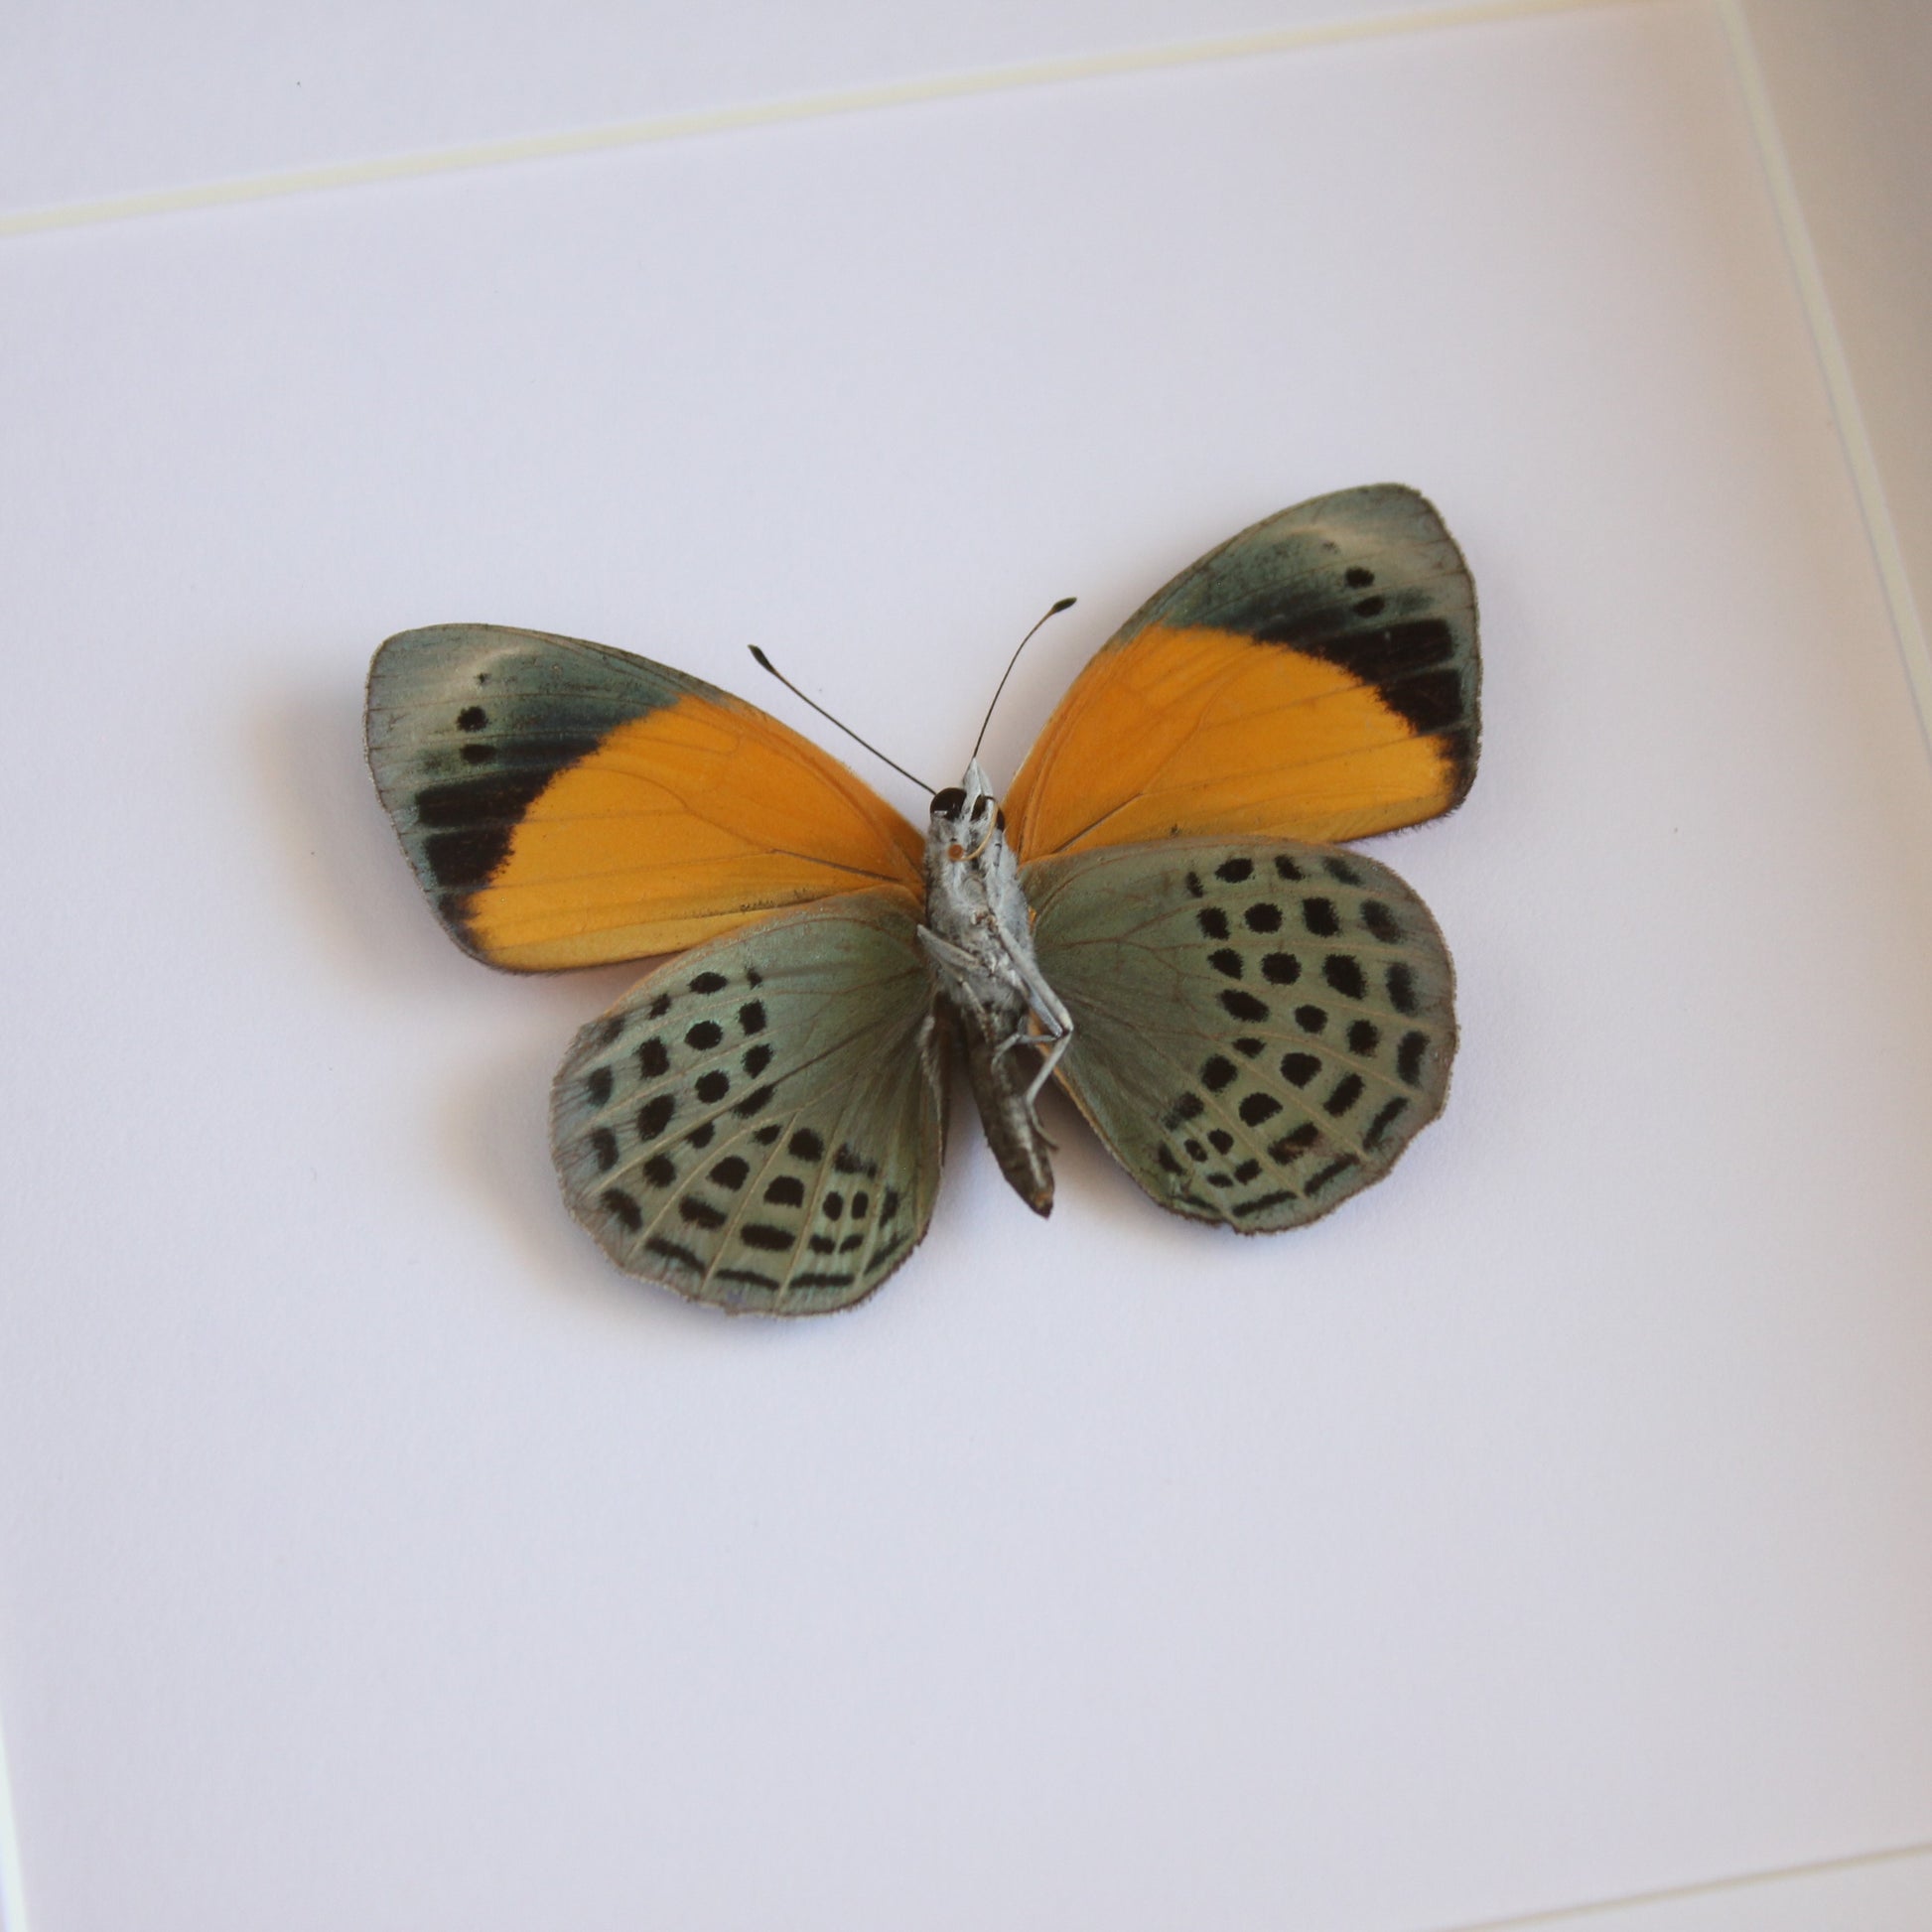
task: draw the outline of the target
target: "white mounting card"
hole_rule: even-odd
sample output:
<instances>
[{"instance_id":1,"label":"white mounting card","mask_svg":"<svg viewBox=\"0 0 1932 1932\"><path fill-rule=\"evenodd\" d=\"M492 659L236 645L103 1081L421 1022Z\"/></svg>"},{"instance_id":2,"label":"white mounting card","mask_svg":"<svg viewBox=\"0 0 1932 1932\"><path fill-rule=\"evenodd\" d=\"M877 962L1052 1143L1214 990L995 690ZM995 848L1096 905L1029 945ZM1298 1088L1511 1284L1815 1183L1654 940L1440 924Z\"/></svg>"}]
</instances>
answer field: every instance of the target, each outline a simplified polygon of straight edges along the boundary
<instances>
[{"instance_id":1,"label":"white mounting card","mask_svg":"<svg viewBox=\"0 0 1932 1932\"><path fill-rule=\"evenodd\" d=\"M9 1013L0 1368L0 1697L35 1932L391 1926L1423 1928L1932 1837L1932 1243L1923 1173L1932 1134L1932 775L1722 42L1705 10L1657 4L990 96L560 162L14 240L0 256L0 603L14 683L0 869ZM556 1199L544 1133L550 1068L627 977L498 978L457 954L422 904L360 767L360 677L384 633L450 618L529 624L645 650L817 727L749 664L751 641L914 770L955 775L1012 642L1054 596L1080 594L1014 676L987 757L1002 779L1073 670L1150 589L1245 521L1319 490L1385 479L1427 488L1466 548L1484 601L1487 734L1474 795L1454 818L1376 844L1436 911L1457 959L1464 1043L1449 1108L1386 1183L1304 1234L1243 1243L1159 1215L1062 1110L1059 1204L1041 1224L1008 1192L963 1114L929 1241L871 1305L822 1323L729 1321L614 1276Z\"/></svg>"}]
</instances>

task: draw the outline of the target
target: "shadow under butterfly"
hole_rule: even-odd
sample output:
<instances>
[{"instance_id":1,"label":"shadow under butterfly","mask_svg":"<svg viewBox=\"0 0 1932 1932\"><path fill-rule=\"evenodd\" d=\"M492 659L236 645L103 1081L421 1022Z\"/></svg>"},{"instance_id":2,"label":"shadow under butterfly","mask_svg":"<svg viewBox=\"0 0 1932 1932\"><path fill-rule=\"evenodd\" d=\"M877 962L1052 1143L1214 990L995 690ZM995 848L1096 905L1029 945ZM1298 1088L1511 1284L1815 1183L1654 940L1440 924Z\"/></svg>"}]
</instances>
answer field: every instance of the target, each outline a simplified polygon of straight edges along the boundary
<instances>
[{"instance_id":1,"label":"shadow under butterfly","mask_svg":"<svg viewBox=\"0 0 1932 1932\"><path fill-rule=\"evenodd\" d=\"M960 784L934 793L923 835L837 760L754 705L670 667L590 642L488 624L440 624L390 637L370 668L365 731L373 778L419 879L450 934L479 960L515 971L555 971L678 951L576 1036L552 1090L554 1155L568 1205L620 1268L730 1311L798 1315L850 1307L892 1275L926 1231L940 1175L949 1058L960 1049L1001 1171L1035 1211L1049 1211L1053 1180L1034 1102L1054 1078L1142 1188L1166 1209L1251 1234L1312 1221L1383 1175L1444 1103L1455 1041L1450 958L1431 914L1393 872L1341 843L1415 824L1459 805L1475 772L1479 675L1474 592L1460 553L1431 503L1409 487L1383 483L1316 498L1256 523L1188 568L1133 616L1074 680L1000 804L974 757Z\"/></svg>"}]
</instances>

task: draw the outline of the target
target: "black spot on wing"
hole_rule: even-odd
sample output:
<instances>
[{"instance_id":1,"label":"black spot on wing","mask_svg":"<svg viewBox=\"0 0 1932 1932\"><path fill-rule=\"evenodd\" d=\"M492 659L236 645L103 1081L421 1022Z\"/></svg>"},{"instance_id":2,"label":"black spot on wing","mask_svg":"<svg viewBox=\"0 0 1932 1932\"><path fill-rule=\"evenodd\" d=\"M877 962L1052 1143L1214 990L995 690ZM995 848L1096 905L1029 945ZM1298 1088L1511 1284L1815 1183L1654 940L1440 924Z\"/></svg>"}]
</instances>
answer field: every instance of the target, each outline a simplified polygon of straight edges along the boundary
<instances>
[{"instance_id":1,"label":"black spot on wing","mask_svg":"<svg viewBox=\"0 0 1932 1932\"><path fill-rule=\"evenodd\" d=\"M1418 1030L1405 1034L1397 1049L1397 1070L1404 1082L1413 1086L1419 1084L1425 1055L1429 1044L1429 1036Z\"/></svg>"},{"instance_id":2,"label":"black spot on wing","mask_svg":"<svg viewBox=\"0 0 1932 1932\"><path fill-rule=\"evenodd\" d=\"M424 859L437 886L446 890L461 891L483 886L507 854L511 827L484 826L459 832L436 833L423 841Z\"/></svg>"},{"instance_id":3,"label":"black spot on wing","mask_svg":"<svg viewBox=\"0 0 1932 1932\"><path fill-rule=\"evenodd\" d=\"M480 777L427 786L417 793L414 801L419 825L432 829L513 826L529 803L546 787L555 767Z\"/></svg>"},{"instance_id":4,"label":"black spot on wing","mask_svg":"<svg viewBox=\"0 0 1932 1932\"><path fill-rule=\"evenodd\" d=\"M1359 1074L1351 1072L1343 1076L1322 1103L1324 1111L1336 1119L1348 1112L1361 1097L1365 1083Z\"/></svg>"},{"instance_id":5,"label":"black spot on wing","mask_svg":"<svg viewBox=\"0 0 1932 1932\"><path fill-rule=\"evenodd\" d=\"M1261 1196L1234 1203L1230 1211L1236 1218L1246 1218L1297 1198L1293 1190L1284 1188L1274 1190Z\"/></svg>"},{"instance_id":6,"label":"black spot on wing","mask_svg":"<svg viewBox=\"0 0 1932 1932\"><path fill-rule=\"evenodd\" d=\"M1305 1191L1310 1194L1314 1193L1352 1167L1359 1165L1354 1155L1340 1155L1316 1172L1305 1184Z\"/></svg>"},{"instance_id":7,"label":"black spot on wing","mask_svg":"<svg viewBox=\"0 0 1932 1932\"><path fill-rule=\"evenodd\" d=\"M753 1287L770 1291L778 1289L781 1285L776 1278L759 1271L735 1267L717 1269L713 1278L719 1282Z\"/></svg>"},{"instance_id":8,"label":"black spot on wing","mask_svg":"<svg viewBox=\"0 0 1932 1932\"><path fill-rule=\"evenodd\" d=\"M1366 992L1366 980L1359 963L1351 954L1329 954L1323 961L1323 977L1332 990L1351 1000L1360 1000Z\"/></svg>"},{"instance_id":9,"label":"black spot on wing","mask_svg":"<svg viewBox=\"0 0 1932 1932\"><path fill-rule=\"evenodd\" d=\"M635 1198L621 1188L609 1187L600 1196L600 1204L633 1234L644 1225L641 1210Z\"/></svg>"}]
</instances>

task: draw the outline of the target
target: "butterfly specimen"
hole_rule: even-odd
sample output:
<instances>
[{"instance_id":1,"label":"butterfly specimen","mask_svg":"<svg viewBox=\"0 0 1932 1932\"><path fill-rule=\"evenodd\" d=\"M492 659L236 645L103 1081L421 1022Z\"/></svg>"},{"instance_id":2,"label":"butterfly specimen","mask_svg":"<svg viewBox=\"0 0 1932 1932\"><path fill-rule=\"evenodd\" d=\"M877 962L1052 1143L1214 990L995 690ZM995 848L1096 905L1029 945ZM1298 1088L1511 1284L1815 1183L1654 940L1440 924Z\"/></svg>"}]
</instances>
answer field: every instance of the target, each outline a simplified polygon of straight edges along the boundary
<instances>
[{"instance_id":1,"label":"butterfly specimen","mask_svg":"<svg viewBox=\"0 0 1932 1932\"><path fill-rule=\"evenodd\" d=\"M728 1310L798 1315L849 1307L880 1286L924 1234L940 1174L949 1056L960 1051L1001 1172L1036 1212L1049 1211L1053 1178L1035 1103L1054 1078L1141 1187L1164 1208L1250 1234L1300 1226L1381 1177L1444 1102L1455 1040L1450 960L1430 912L1387 867L1340 844L1417 823L1456 807L1474 776L1479 681L1474 594L1460 552L1426 498L1388 483L1325 495L1264 519L1196 562L1133 616L1073 682L1000 804L974 757L960 784L933 794L923 834L818 747L749 703L671 668L595 643L486 624L434 625L389 638L371 665L365 726L372 775L412 865L451 936L489 965L535 972L674 953L576 1037L552 1090L553 1151L568 1205L620 1268Z\"/></svg>"}]
</instances>

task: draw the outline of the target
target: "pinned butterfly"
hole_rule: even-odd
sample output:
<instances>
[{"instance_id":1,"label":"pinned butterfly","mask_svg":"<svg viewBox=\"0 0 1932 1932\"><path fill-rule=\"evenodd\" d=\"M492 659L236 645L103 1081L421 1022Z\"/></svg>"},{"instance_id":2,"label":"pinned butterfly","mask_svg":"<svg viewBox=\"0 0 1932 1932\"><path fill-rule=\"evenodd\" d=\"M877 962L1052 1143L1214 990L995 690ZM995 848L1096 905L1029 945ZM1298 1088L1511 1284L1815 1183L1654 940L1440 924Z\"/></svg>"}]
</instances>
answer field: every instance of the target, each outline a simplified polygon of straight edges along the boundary
<instances>
[{"instance_id":1,"label":"pinned butterfly","mask_svg":"<svg viewBox=\"0 0 1932 1932\"><path fill-rule=\"evenodd\" d=\"M554 1153L568 1206L621 1269L731 1311L800 1315L861 1301L903 1262L928 1225L940 1173L950 1052L960 1050L1002 1173L1044 1215L1054 1183L1035 1105L1054 1078L1141 1187L1163 1208L1251 1234L1311 1221L1382 1175L1444 1103L1455 1041L1450 959L1430 912L1387 867L1341 844L1420 822L1456 807L1474 776L1479 681L1474 594L1460 553L1432 506L1412 488L1383 484L1325 495L1260 521L1182 572L1124 625L1069 688L1000 806L975 756L960 784L932 796L924 835L815 745L745 701L668 667L591 642L484 624L434 625L389 638L370 669L366 730L373 778L419 878L449 932L478 959L511 970L555 970L676 952L576 1037L552 1091Z\"/></svg>"}]
</instances>

